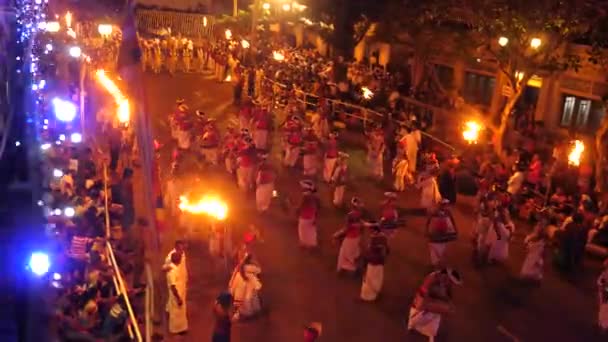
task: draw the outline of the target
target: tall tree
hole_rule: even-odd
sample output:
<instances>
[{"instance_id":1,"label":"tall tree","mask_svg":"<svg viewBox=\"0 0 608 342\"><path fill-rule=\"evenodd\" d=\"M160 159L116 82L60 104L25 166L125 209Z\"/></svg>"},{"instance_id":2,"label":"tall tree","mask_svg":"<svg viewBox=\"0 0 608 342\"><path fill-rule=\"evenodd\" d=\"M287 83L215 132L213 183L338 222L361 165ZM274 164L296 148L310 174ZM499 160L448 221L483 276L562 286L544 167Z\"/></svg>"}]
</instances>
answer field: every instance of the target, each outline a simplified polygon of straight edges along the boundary
<instances>
[{"instance_id":1,"label":"tall tree","mask_svg":"<svg viewBox=\"0 0 608 342\"><path fill-rule=\"evenodd\" d=\"M568 50L568 45L587 35L595 25L605 18L607 2L598 0L538 0L534 1L514 0L449 0L451 9L444 14L449 15L457 14L471 29L471 38L480 43L480 52L489 56L495 61L510 91L505 104L500 113L498 127L493 127L495 132L495 152L501 159L505 157L503 149L504 137L512 110L532 77L537 74L563 72L570 69L579 70L583 57Z\"/></svg>"}]
</instances>

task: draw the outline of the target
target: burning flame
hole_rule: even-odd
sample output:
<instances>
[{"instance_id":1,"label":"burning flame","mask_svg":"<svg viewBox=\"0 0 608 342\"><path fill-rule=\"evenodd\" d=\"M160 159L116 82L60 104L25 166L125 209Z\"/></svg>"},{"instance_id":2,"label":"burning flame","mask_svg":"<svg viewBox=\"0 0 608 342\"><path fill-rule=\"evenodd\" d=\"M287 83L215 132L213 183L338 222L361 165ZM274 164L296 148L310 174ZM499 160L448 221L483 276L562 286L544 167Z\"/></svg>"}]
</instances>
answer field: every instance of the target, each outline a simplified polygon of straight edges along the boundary
<instances>
[{"instance_id":1,"label":"burning flame","mask_svg":"<svg viewBox=\"0 0 608 342\"><path fill-rule=\"evenodd\" d=\"M106 74L104 70L100 69L96 71L96 77L100 84L114 97L117 107L117 114L118 118L121 123L125 123L129 121L130 117L130 107L128 99L125 97L118 87Z\"/></svg>"},{"instance_id":2,"label":"burning flame","mask_svg":"<svg viewBox=\"0 0 608 342\"><path fill-rule=\"evenodd\" d=\"M579 140L575 140L574 145L571 151L568 156L568 164L574 166L579 166L581 157L585 149L584 143L583 142Z\"/></svg>"},{"instance_id":3,"label":"burning flame","mask_svg":"<svg viewBox=\"0 0 608 342\"><path fill-rule=\"evenodd\" d=\"M242 40L241 43L242 47L246 49L250 47L250 43L246 40Z\"/></svg>"},{"instance_id":4,"label":"burning flame","mask_svg":"<svg viewBox=\"0 0 608 342\"><path fill-rule=\"evenodd\" d=\"M225 79L224 81L226 82L230 82L231 80L231 75L228 75Z\"/></svg>"},{"instance_id":5,"label":"burning flame","mask_svg":"<svg viewBox=\"0 0 608 342\"><path fill-rule=\"evenodd\" d=\"M233 39L232 38L232 33L230 29L226 29L225 32L225 36L227 40Z\"/></svg>"},{"instance_id":6,"label":"burning flame","mask_svg":"<svg viewBox=\"0 0 608 342\"><path fill-rule=\"evenodd\" d=\"M284 61L285 59L285 55L280 51L273 51L273 59L277 61Z\"/></svg>"},{"instance_id":7,"label":"burning flame","mask_svg":"<svg viewBox=\"0 0 608 342\"><path fill-rule=\"evenodd\" d=\"M193 214L202 214L207 215L214 218L218 220L225 220L228 212L228 208L226 204L217 197L210 196L206 196L202 198L196 202L192 202L185 196L180 196L179 200L180 202L178 206L181 211L186 212Z\"/></svg>"},{"instance_id":8,"label":"burning flame","mask_svg":"<svg viewBox=\"0 0 608 342\"><path fill-rule=\"evenodd\" d=\"M464 140L468 142L469 144L473 143L477 143L482 126L476 122L472 121L469 121L465 123L465 129L463 132L463 136Z\"/></svg>"},{"instance_id":9,"label":"burning flame","mask_svg":"<svg viewBox=\"0 0 608 342\"><path fill-rule=\"evenodd\" d=\"M372 98L374 95L374 94L370 89L366 87L362 87L362 94L363 98L368 100Z\"/></svg>"}]
</instances>

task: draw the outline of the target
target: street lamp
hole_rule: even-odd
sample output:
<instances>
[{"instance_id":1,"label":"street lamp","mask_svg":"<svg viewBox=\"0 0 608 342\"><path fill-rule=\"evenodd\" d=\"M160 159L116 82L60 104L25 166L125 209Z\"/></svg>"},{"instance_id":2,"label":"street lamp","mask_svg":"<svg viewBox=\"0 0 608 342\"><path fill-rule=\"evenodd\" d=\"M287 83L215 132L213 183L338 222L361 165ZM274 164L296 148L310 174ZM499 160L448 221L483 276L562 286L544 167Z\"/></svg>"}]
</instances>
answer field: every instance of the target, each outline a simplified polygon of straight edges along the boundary
<instances>
[{"instance_id":1,"label":"street lamp","mask_svg":"<svg viewBox=\"0 0 608 342\"><path fill-rule=\"evenodd\" d=\"M269 3L263 3L262 8L265 10L270 10L271 6Z\"/></svg>"},{"instance_id":2,"label":"street lamp","mask_svg":"<svg viewBox=\"0 0 608 342\"><path fill-rule=\"evenodd\" d=\"M282 9L287 12L291 10L291 5L288 3L286 3L282 5Z\"/></svg>"},{"instance_id":3,"label":"street lamp","mask_svg":"<svg viewBox=\"0 0 608 342\"><path fill-rule=\"evenodd\" d=\"M76 46L74 46L69 49L69 55L74 58L78 58L81 57L82 52L80 47Z\"/></svg>"},{"instance_id":4,"label":"street lamp","mask_svg":"<svg viewBox=\"0 0 608 342\"><path fill-rule=\"evenodd\" d=\"M506 37L500 37L498 40L498 44L503 47L507 45L509 41L510 40Z\"/></svg>"},{"instance_id":5,"label":"street lamp","mask_svg":"<svg viewBox=\"0 0 608 342\"><path fill-rule=\"evenodd\" d=\"M540 47L542 43L541 39L537 38L532 38L530 42L530 46L534 49L536 49Z\"/></svg>"}]
</instances>

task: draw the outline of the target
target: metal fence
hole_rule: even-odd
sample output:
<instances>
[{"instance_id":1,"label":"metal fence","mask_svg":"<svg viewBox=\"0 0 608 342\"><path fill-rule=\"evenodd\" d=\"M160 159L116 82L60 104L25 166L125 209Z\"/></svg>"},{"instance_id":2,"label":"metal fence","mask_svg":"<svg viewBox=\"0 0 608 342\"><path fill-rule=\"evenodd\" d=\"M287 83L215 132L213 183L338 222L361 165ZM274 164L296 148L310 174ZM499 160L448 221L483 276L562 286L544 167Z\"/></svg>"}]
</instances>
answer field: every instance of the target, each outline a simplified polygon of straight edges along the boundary
<instances>
[{"instance_id":1,"label":"metal fence","mask_svg":"<svg viewBox=\"0 0 608 342\"><path fill-rule=\"evenodd\" d=\"M136 24L139 33L151 33L163 29L170 28L173 35L180 34L191 39L199 39L210 35L213 30L213 26L215 21L213 17L209 15L189 13L142 9L138 9L136 13Z\"/></svg>"}]
</instances>

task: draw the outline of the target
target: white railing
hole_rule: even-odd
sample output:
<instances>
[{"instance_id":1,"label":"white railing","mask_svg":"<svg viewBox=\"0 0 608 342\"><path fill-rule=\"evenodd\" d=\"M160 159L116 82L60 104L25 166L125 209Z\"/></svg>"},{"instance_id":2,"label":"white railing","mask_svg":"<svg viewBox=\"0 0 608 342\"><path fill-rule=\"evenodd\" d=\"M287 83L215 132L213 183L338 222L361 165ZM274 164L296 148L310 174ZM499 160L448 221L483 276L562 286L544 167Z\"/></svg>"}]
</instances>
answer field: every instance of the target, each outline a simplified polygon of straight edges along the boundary
<instances>
[{"instance_id":1,"label":"white railing","mask_svg":"<svg viewBox=\"0 0 608 342\"><path fill-rule=\"evenodd\" d=\"M172 35L180 34L191 39L207 37L213 31L214 17L210 15L177 12L156 10L138 9L136 12L136 24L139 32L151 33L161 29L171 28Z\"/></svg>"},{"instance_id":2,"label":"white railing","mask_svg":"<svg viewBox=\"0 0 608 342\"><path fill-rule=\"evenodd\" d=\"M139 342L143 341L139 327L128 296L128 292L121 272L116 261L112 245L109 240L110 236L110 224L108 192L109 191L108 182L108 174L106 164L103 167L104 191L105 219L106 231L106 240L107 260L109 265L111 266L114 273L113 277L113 281L117 296L118 295L123 295L125 299L125 304L128 314L128 332L131 339Z\"/></svg>"}]
</instances>

